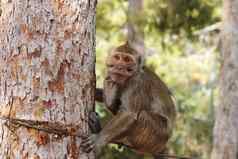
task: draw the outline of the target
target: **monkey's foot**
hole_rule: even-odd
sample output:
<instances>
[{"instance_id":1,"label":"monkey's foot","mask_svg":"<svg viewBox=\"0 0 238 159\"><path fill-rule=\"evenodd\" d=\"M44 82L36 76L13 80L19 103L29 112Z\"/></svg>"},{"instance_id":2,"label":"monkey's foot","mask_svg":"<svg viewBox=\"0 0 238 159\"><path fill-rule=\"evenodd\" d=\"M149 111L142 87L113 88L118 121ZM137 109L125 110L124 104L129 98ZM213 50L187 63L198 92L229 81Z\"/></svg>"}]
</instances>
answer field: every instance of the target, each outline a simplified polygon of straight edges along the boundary
<instances>
[{"instance_id":1,"label":"monkey's foot","mask_svg":"<svg viewBox=\"0 0 238 159\"><path fill-rule=\"evenodd\" d=\"M153 159L167 159L167 157L162 156L158 155L153 157L155 158Z\"/></svg>"},{"instance_id":2,"label":"monkey's foot","mask_svg":"<svg viewBox=\"0 0 238 159\"><path fill-rule=\"evenodd\" d=\"M154 155L154 159L167 159L168 158L167 154L168 156L168 148L166 147L160 154L156 155Z\"/></svg>"},{"instance_id":3,"label":"monkey's foot","mask_svg":"<svg viewBox=\"0 0 238 159\"><path fill-rule=\"evenodd\" d=\"M83 149L83 151L85 151L87 153L91 152L95 147L95 143L97 136L98 135L94 134L92 135L82 139L82 141L81 145Z\"/></svg>"}]
</instances>

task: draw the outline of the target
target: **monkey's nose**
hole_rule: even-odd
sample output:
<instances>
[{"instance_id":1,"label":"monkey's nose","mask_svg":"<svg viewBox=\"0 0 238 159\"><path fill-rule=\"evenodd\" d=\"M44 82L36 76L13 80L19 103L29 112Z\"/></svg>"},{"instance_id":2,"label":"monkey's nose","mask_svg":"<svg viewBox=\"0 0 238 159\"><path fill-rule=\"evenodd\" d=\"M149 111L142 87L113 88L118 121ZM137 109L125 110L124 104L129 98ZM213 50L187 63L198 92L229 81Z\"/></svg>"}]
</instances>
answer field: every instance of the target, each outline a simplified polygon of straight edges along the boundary
<instances>
[{"instance_id":1,"label":"monkey's nose","mask_svg":"<svg viewBox=\"0 0 238 159\"><path fill-rule=\"evenodd\" d=\"M123 70L123 66L117 66L118 71L119 70Z\"/></svg>"}]
</instances>

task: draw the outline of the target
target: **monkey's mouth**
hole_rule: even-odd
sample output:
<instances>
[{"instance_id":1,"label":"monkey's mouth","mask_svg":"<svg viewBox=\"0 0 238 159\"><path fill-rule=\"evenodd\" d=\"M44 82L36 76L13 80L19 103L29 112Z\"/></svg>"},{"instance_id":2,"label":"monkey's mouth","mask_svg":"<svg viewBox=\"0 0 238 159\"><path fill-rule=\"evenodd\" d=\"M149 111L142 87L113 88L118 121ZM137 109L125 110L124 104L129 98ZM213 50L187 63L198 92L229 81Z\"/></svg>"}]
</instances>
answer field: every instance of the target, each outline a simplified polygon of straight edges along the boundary
<instances>
[{"instance_id":1,"label":"monkey's mouth","mask_svg":"<svg viewBox=\"0 0 238 159\"><path fill-rule=\"evenodd\" d=\"M113 73L114 74L110 74L110 76L112 80L113 81L119 84L121 84L125 83L125 80L126 82L129 77L127 76L122 76L121 74Z\"/></svg>"},{"instance_id":2,"label":"monkey's mouth","mask_svg":"<svg viewBox=\"0 0 238 159\"><path fill-rule=\"evenodd\" d=\"M125 70L114 70L110 71L111 74L115 74L120 76L124 76L127 77L131 75L131 73L129 71Z\"/></svg>"},{"instance_id":3,"label":"monkey's mouth","mask_svg":"<svg viewBox=\"0 0 238 159\"><path fill-rule=\"evenodd\" d=\"M127 77L127 78L133 75L133 69L129 68L124 68L122 69L110 69L109 72L111 74L113 74L118 76Z\"/></svg>"},{"instance_id":4,"label":"monkey's mouth","mask_svg":"<svg viewBox=\"0 0 238 159\"><path fill-rule=\"evenodd\" d=\"M110 68L109 69L109 74L113 81L119 83L123 83L130 78L133 74L133 69L131 68L118 68L112 67Z\"/></svg>"},{"instance_id":5,"label":"monkey's mouth","mask_svg":"<svg viewBox=\"0 0 238 159\"><path fill-rule=\"evenodd\" d=\"M132 75L134 71L134 69L130 67L117 67L112 65L107 67L109 67L109 73L112 74L117 74L121 76L126 76L127 77Z\"/></svg>"}]
</instances>

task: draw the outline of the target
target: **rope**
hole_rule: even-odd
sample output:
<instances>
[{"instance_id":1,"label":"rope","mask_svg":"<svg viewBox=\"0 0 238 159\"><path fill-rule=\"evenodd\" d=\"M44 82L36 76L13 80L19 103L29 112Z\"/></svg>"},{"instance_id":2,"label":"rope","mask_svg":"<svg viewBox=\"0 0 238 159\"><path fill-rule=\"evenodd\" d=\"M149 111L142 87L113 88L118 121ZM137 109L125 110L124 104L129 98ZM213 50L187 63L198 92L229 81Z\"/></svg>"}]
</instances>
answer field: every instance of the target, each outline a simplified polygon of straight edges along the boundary
<instances>
[{"instance_id":1,"label":"rope","mask_svg":"<svg viewBox=\"0 0 238 159\"><path fill-rule=\"evenodd\" d=\"M2 116L0 116L0 119L10 123L11 124L15 126L21 126L34 129L41 131L43 131L51 134L55 134L61 136L72 136L79 137L81 138L86 136L86 134L79 133L77 132L78 128L78 126L69 125L63 124L59 122L52 122L44 121L30 120L14 118Z\"/></svg>"},{"instance_id":2,"label":"rope","mask_svg":"<svg viewBox=\"0 0 238 159\"><path fill-rule=\"evenodd\" d=\"M200 159L196 157L182 156L177 155L163 154L159 154L155 156L158 157L163 157L168 158L181 159Z\"/></svg>"},{"instance_id":3,"label":"rope","mask_svg":"<svg viewBox=\"0 0 238 159\"><path fill-rule=\"evenodd\" d=\"M0 119L10 123L11 124L17 127L18 126L22 126L28 128L30 128L45 132L52 134L55 134L61 136L73 136L83 138L87 137L87 135L81 133L81 134L77 132L78 126L69 125L63 124L59 122L52 122L44 121L30 120L14 118L2 116L0 116ZM179 159L198 159L198 158L182 156L166 154L159 154L155 156L157 157L161 157Z\"/></svg>"}]
</instances>

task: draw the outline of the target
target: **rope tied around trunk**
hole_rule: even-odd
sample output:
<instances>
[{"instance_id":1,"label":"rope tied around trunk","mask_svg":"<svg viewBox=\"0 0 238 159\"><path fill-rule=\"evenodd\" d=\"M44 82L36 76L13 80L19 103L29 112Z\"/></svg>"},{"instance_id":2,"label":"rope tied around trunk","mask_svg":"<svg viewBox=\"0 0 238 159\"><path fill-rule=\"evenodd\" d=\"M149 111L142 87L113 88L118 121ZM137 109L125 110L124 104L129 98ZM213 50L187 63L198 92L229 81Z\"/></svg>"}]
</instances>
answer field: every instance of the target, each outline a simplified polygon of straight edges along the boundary
<instances>
[{"instance_id":1,"label":"rope tied around trunk","mask_svg":"<svg viewBox=\"0 0 238 159\"><path fill-rule=\"evenodd\" d=\"M63 137L69 136L73 136L81 138L86 137L87 135L78 131L79 127L79 125L68 124L68 125L60 123L61 122L53 122L45 121L31 120L21 119L9 117L4 116L0 116L0 119L6 121L5 124L9 129L9 126L14 126L15 128L20 127L24 127L34 129L52 134L54 134Z\"/></svg>"}]
</instances>

